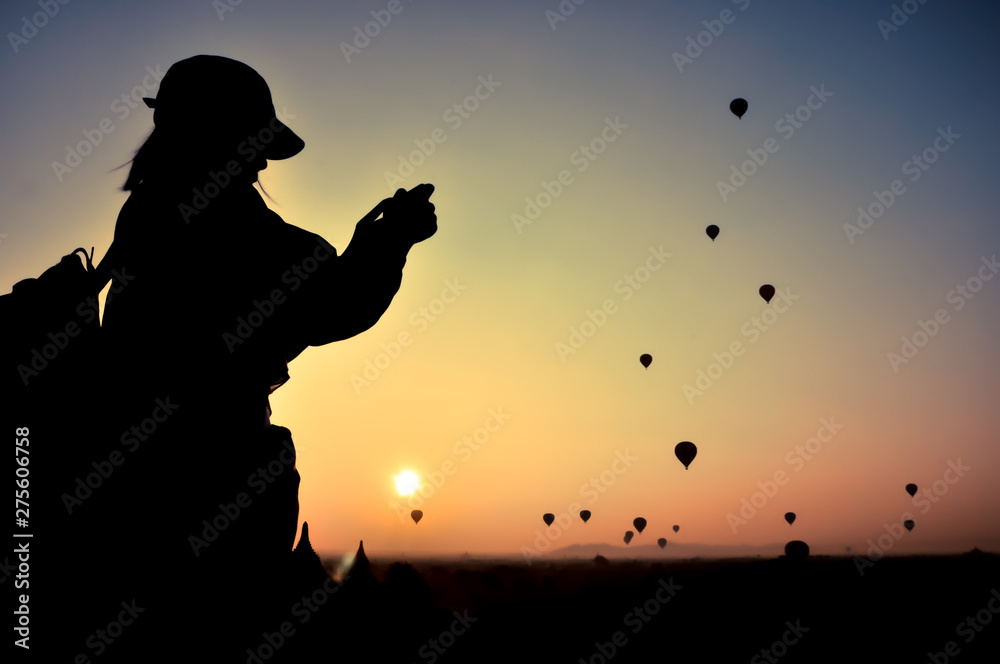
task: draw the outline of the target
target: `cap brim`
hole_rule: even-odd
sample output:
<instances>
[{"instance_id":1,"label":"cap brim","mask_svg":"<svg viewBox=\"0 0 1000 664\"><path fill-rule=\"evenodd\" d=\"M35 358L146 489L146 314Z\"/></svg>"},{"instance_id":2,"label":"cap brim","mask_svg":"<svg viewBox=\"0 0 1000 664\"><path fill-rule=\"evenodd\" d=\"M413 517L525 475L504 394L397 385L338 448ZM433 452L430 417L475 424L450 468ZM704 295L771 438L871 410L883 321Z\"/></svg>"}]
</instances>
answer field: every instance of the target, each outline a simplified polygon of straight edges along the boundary
<instances>
[{"instance_id":1,"label":"cap brim","mask_svg":"<svg viewBox=\"0 0 1000 664\"><path fill-rule=\"evenodd\" d=\"M272 131L272 139L262 151L262 155L269 160L280 160L289 158L301 152L304 147L304 141L288 127L275 116L268 124ZM157 99L144 97L143 101L147 107L154 109L158 108Z\"/></svg>"},{"instance_id":2,"label":"cap brim","mask_svg":"<svg viewBox=\"0 0 1000 664\"><path fill-rule=\"evenodd\" d=\"M268 143L263 152L266 159L271 160L277 160L286 159L296 155L304 148L304 141L286 125L276 118L272 121L271 126L275 128L272 141Z\"/></svg>"}]
</instances>

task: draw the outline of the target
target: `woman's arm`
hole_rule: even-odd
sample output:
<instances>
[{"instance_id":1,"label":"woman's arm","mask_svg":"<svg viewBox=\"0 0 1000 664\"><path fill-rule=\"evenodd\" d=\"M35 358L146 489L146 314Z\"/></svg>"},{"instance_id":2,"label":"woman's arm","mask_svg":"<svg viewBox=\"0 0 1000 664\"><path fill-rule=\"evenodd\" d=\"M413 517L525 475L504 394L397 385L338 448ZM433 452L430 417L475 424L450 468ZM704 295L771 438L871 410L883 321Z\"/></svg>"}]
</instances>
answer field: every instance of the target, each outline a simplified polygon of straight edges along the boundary
<instances>
[{"instance_id":1,"label":"woman's arm","mask_svg":"<svg viewBox=\"0 0 1000 664\"><path fill-rule=\"evenodd\" d=\"M349 338L372 327L385 312L400 286L407 253L412 245L429 237L436 231L436 218L433 205L428 200L434 188L430 185L421 185L408 192L400 189L393 198L383 200L357 224L353 238L343 254L323 261L315 272L302 281L301 296L297 297L298 323L304 328L301 340L306 345L317 346ZM298 347L293 356L303 349Z\"/></svg>"}]
</instances>

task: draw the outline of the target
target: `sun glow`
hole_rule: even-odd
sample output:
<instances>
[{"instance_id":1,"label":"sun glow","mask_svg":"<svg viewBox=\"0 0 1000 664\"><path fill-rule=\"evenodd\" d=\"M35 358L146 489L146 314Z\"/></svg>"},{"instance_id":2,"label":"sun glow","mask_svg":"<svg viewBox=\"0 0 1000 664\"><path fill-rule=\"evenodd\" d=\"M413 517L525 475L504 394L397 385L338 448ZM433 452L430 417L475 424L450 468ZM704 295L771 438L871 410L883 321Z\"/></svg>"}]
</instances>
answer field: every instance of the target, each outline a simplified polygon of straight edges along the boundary
<instances>
[{"instance_id":1,"label":"sun glow","mask_svg":"<svg viewBox=\"0 0 1000 664\"><path fill-rule=\"evenodd\" d=\"M420 480L417 474L408 470L404 470L394 478L397 491L401 496L408 496L413 494L420 486Z\"/></svg>"}]
</instances>

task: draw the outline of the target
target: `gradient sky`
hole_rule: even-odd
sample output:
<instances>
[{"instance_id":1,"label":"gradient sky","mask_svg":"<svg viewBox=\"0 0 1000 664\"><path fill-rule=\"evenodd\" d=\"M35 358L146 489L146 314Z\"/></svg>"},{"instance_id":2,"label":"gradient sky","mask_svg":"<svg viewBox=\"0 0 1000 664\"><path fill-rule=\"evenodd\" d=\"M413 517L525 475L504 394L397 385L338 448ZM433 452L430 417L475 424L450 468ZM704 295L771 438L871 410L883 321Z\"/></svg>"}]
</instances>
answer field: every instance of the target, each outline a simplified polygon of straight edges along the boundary
<instances>
[{"instance_id":1,"label":"gradient sky","mask_svg":"<svg viewBox=\"0 0 1000 664\"><path fill-rule=\"evenodd\" d=\"M152 128L151 110L127 107L121 96L155 96L154 72L197 53L221 54L247 62L267 79L280 115L307 143L303 153L262 173L270 205L288 222L318 233L343 251L358 219L398 187L433 182L440 231L411 251L399 295L377 326L353 339L308 351L290 365L292 380L272 397L273 421L291 428L299 453L301 511L317 550L336 554L364 542L371 553L518 553L544 535L552 547L620 540L636 515L650 524L632 546L658 538L710 545L764 545L802 538L818 553L858 552L909 511L918 524L890 553L1000 549L1000 419L996 417L1000 278L976 283L977 272L1000 252L997 204L1000 84L1000 5L980 2L927 1L895 31L885 32L893 11L890 1L585 2L563 21L551 22L560 2L408 1L362 49L346 56L343 47L390 2L183 2L68 3L26 40L7 41L0 65L4 158L0 164L0 280L4 291L81 245L107 251L122 203L123 165ZM905 189L865 232L849 237L844 228L898 179ZM787 480L736 533L727 518L780 470ZM412 505L397 494L392 478L403 469L445 478ZM52 168L106 118L113 130L69 173ZM888 359L940 309L947 319L905 365ZM768 160L723 200L718 185L770 139ZM40 5L21 0L2 4L0 28L18 34ZM540 515L566 512L574 504L593 511L592 521L546 531ZM399 185L386 180L437 129L440 142ZM564 171L562 189L529 224L516 220ZM814 87L832 93L820 103L796 129L782 119L809 101ZM778 314L756 292L765 282L796 298ZM706 29L723 31L679 68L675 59ZM672 452L681 439L696 442L700 455L686 472ZM799 451L826 421L838 426L807 460ZM709 369L718 377L700 396L684 390ZM743 352L722 372L710 368L736 341ZM582 326L592 333L571 355L558 352ZM915 505L903 489L910 481L933 493ZM746 97L750 109L740 121L727 108L734 97ZM913 181L912 157L938 158ZM369 385L359 383L369 362L383 367ZM417 527L404 516L418 502L426 515ZM611 300L600 327L582 325ZM402 332L410 344L380 358ZM951 291L973 279L971 299ZM709 223L722 228L715 243L704 234ZM655 358L647 371L637 358L648 351ZM787 510L799 515L791 529L781 517ZM593 161L579 151L594 142Z\"/></svg>"}]
</instances>

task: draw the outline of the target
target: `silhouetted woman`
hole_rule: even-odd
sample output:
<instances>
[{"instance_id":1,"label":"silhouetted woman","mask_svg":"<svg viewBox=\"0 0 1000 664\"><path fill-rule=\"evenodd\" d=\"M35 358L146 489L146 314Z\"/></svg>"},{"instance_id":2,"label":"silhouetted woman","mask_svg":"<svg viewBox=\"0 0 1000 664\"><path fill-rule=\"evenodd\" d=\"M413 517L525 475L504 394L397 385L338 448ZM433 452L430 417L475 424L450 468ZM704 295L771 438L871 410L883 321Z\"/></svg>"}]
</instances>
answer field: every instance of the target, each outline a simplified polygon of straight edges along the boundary
<instances>
[{"instance_id":1,"label":"silhouetted woman","mask_svg":"<svg viewBox=\"0 0 1000 664\"><path fill-rule=\"evenodd\" d=\"M268 160L287 159L302 150L304 142L276 118L267 84L250 66L224 57L199 55L172 65L162 80L156 98L145 101L154 110L154 130L136 154L123 189L131 193L118 218L112 247L99 267L102 281L113 280L102 323L110 380L107 399L113 422L105 434L126 459L100 500L108 520L101 532L115 545L106 601L136 597L149 604L117 652L181 661L204 639L211 661L247 661L246 648L256 649L264 631L273 632L289 615L290 603L281 594L283 568L296 535L298 474L294 468L294 449L288 429L270 425L269 394L288 379L287 363L305 348L348 338L373 326L397 292L408 249L437 231L429 184L396 193L359 222L348 248L340 255L322 237L288 224L267 207L253 185Z\"/></svg>"}]
</instances>

